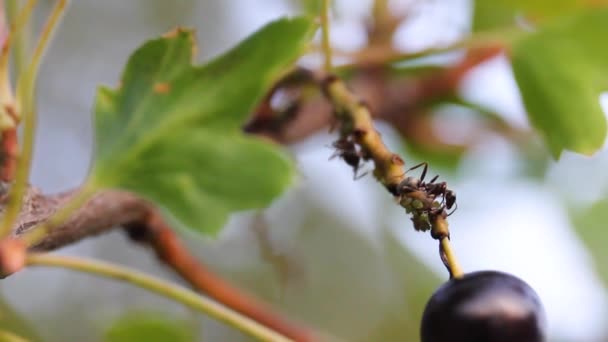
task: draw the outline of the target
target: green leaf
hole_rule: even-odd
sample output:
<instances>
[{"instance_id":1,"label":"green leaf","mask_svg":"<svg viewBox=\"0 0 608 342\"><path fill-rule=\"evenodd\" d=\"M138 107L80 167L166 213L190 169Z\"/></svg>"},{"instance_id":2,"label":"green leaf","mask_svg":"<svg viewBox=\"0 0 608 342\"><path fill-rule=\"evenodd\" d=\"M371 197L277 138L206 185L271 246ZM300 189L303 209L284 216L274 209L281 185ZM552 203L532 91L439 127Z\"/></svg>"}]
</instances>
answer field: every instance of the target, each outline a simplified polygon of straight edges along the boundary
<instances>
[{"instance_id":1,"label":"green leaf","mask_svg":"<svg viewBox=\"0 0 608 342\"><path fill-rule=\"evenodd\" d=\"M599 96L602 91L608 89L608 48L605 43L608 32L608 8L591 12L582 13L558 20L516 43L512 50L513 71L532 125L542 134L554 157L558 158L563 149L590 155L603 145L606 135L606 120L599 101Z\"/></svg>"},{"instance_id":2,"label":"green leaf","mask_svg":"<svg viewBox=\"0 0 608 342\"><path fill-rule=\"evenodd\" d=\"M31 324L24 316L19 313L5 300L3 296L0 296L0 330L5 330L11 333L13 333L30 341L42 341L42 339L34 329Z\"/></svg>"},{"instance_id":3,"label":"green leaf","mask_svg":"<svg viewBox=\"0 0 608 342\"><path fill-rule=\"evenodd\" d=\"M172 341L173 342L191 342L196 341L195 335L192 328L185 322L171 319L162 315L151 313L131 313L119 319L105 332L103 342L131 342L135 341L158 342Z\"/></svg>"},{"instance_id":4,"label":"green leaf","mask_svg":"<svg viewBox=\"0 0 608 342\"><path fill-rule=\"evenodd\" d=\"M478 31L490 30L508 26L515 26L519 17L527 21L538 22L558 16L566 14L592 6L599 7L608 5L608 1L604 0L595 1L585 0L484 0L475 0L474 7L473 30Z\"/></svg>"},{"instance_id":5,"label":"green leaf","mask_svg":"<svg viewBox=\"0 0 608 342\"><path fill-rule=\"evenodd\" d=\"M264 207L291 183L293 167L289 158L273 145L242 133L241 128L256 104L268 89L300 55L310 40L315 27L312 20L304 18L278 20L265 26L227 53L203 66L193 66L194 37L192 31L179 29L160 38L147 42L131 56L123 73L120 87L115 90L103 87L99 89L96 101L96 158L91 177L92 185L108 188L121 188L135 192L160 205L183 225L210 234L216 233L224 224L231 211Z\"/></svg>"},{"instance_id":6,"label":"green leaf","mask_svg":"<svg viewBox=\"0 0 608 342\"><path fill-rule=\"evenodd\" d=\"M608 284L608 266L608 250L606 247L608 244L608 231L606 228L606 222L608 222L608 198L595 203L590 207L578 213L572 215L572 220L579 236L586 246L594 261L598 274L603 279L604 284Z\"/></svg>"}]
</instances>

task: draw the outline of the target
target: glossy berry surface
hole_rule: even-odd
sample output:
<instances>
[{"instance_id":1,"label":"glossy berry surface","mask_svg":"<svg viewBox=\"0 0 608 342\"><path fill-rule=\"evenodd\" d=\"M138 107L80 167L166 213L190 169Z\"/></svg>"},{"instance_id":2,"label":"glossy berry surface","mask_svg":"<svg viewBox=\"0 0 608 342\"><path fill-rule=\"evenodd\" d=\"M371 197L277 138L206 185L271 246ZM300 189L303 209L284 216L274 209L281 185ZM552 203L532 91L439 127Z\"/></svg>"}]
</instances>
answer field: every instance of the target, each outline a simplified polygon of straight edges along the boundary
<instances>
[{"instance_id":1,"label":"glossy berry surface","mask_svg":"<svg viewBox=\"0 0 608 342\"><path fill-rule=\"evenodd\" d=\"M421 327L421 342L445 342L449 341L478 342L539 342L545 340L545 313L538 296L530 286L518 278L508 274L494 271L483 271L467 274L458 279L452 279L440 287L433 295L427 304L423 316Z\"/></svg>"}]
</instances>

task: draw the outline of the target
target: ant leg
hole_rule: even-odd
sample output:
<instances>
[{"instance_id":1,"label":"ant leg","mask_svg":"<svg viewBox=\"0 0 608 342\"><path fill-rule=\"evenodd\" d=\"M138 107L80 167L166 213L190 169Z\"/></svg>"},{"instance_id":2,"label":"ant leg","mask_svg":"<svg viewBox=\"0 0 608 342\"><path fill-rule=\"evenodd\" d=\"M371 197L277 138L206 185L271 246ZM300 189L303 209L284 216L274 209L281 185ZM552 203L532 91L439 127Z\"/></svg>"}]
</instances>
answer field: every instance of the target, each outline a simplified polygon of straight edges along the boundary
<instances>
[{"instance_id":1,"label":"ant leg","mask_svg":"<svg viewBox=\"0 0 608 342\"><path fill-rule=\"evenodd\" d=\"M455 203L454 204L455 206L453 210L449 213L448 214L447 216L449 217L450 216L458 209L458 205Z\"/></svg>"},{"instance_id":2,"label":"ant leg","mask_svg":"<svg viewBox=\"0 0 608 342\"><path fill-rule=\"evenodd\" d=\"M357 175L355 172L354 179L355 180L357 180L365 176L369 173L369 171L365 171L363 174Z\"/></svg>"},{"instance_id":3,"label":"ant leg","mask_svg":"<svg viewBox=\"0 0 608 342\"><path fill-rule=\"evenodd\" d=\"M442 197L441 204L440 202L440 207L445 208L445 194L440 194Z\"/></svg>"}]
</instances>

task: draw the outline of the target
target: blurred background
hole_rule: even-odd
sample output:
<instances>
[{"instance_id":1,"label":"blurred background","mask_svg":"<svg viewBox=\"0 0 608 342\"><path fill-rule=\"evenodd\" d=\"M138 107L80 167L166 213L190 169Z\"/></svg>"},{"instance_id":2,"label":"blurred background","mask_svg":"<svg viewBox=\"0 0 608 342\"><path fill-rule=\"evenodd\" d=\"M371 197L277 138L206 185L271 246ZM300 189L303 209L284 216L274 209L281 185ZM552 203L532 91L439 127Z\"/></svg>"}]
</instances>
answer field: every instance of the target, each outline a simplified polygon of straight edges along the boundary
<instances>
[{"instance_id":1,"label":"blurred background","mask_svg":"<svg viewBox=\"0 0 608 342\"><path fill-rule=\"evenodd\" d=\"M464 104L440 103L429 109L433 129L447 144L464 148L434 149L381 121L377 124L390 147L402 154L409 166L429 160L432 174L440 174L458 194L458 210L450 219L453 245L466 272L489 269L507 271L527 281L539 294L546 307L551 341L608 341L607 320L608 234L603 225L608 216L608 152L606 147L591 158L565 152L558 162L552 161L539 138L530 129L507 59L500 55L473 68L459 83L458 94ZM437 243L427 234L415 232L406 214L370 175L353 182L352 170L338 159L328 160L334 151L328 147L335 138L324 130L290 146L300 171L296 185L266 211L236 214L216 240L187 235L191 248L207 265L235 284L273 304L280 311L311 326L350 341L417 341L421 313L430 295L448 276L438 256ZM49 194L77 186L86 176L92 149L91 109L97 85L115 85L130 53L143 42L178 25L197 28L200 62L216 56L273 18L302 12L307 2L291 0L168 0L79 0L72 3L43 64L39 87L39 122L32 182ZM145 317L179 326L185 333L179 338L206 341L241 341L247 339L231 329L129 285L56 269L31 269L0 282L2 323L17 326L29 336L44 341L109 341L116 323ZM390 0L391 13L407 18L398 26L390 44L399 51L410 52L453 43L471 32L473 0ZM93 257L123 264L180 282L150 252L132 244L118 231L62 249L59 253ZM367 44L366 25L372 12L373 0L335 0L331 39L336 50L347 53L364 48ZM489 116L526 136L524 142L479 126ZM460 52L423 60L402 69L450 64L464 57ZM43 0L38 12L41 23L53 2ZM309 67L320 61L314 55L303 60Z\"/></svg>"}]
</instances>

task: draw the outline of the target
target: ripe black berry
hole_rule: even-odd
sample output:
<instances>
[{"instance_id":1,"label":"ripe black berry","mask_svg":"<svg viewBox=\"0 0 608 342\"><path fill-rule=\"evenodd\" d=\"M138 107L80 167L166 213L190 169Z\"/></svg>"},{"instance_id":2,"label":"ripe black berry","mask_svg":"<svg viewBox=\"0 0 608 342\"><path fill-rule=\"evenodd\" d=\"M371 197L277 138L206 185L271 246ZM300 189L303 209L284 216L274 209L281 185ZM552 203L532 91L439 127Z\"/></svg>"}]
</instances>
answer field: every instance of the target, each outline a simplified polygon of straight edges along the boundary
<instances>
[{"instance_id":1,"label":"ripe black berry","mask_svg":"<svg viewBox=\"0 0 608 342\"><path fill-rule=\"evenodd\" d=\"M541 303L537 295L531 287L523 281L509 274L492 271L482 271L468 274L458 279L453 279L441 286L433 295L427 304L423 315L421 327L421 342L444 342L448 341L485 342L537 342L545 340L545 314Z\"/></svg>"}]
</instances>

